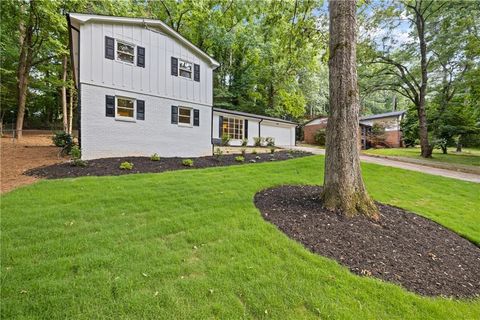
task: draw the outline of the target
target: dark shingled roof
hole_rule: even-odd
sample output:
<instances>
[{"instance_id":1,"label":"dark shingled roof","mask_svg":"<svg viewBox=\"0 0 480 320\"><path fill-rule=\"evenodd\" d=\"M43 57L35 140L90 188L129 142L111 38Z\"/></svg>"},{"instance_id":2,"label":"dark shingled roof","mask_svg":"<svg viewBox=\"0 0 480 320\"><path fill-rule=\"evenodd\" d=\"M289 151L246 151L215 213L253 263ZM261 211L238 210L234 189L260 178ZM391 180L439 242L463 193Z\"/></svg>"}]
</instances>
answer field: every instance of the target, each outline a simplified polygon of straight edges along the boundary
<instances>
[{"instance_id":1,"label":"dark shingled roof","mask_svg":"<svg viewBox=\"0 0 480 320\"><path fill-rule=\"evenodd\" d=\"M382 118L397 116L402 115L407 111L402 110L404 111L396 111L379 114L373 115L368 116L360 117L360 120L368 120Z\"/></svg>"}]
</instances>

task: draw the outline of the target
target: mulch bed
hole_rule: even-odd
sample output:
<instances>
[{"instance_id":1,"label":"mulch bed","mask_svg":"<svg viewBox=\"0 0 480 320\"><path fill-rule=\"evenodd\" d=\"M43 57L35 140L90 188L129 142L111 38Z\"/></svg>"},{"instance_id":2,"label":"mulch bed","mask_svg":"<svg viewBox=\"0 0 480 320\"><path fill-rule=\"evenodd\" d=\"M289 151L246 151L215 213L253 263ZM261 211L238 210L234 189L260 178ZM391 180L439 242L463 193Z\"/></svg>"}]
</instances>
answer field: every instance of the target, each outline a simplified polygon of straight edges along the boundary
<instances>
[{"instance_id":1,"label":"mulch bed","mask_svg":"<svg viewBox=\"0 0 480 320\"><path fill-rule=\"evenodd\" d=\"M194 162L194 167L183 166L182 162L185 158L173 157L175 158L161 158L160 161L153 161L148 157L135 157L105 158L86 161L87 166L83 167L74 166L69 163L61 163L32 169L25 172L26 175L50 179L64 178L86 176L109 176L138 173L157 173L167 171L190 169L214 167L246 164L255 162L256 163L287 160L311 155L311 153L298 151L277 151L273 155L264 153L260 154L246 154L244 163L236 162L234 158L240 155L234 154L223 155L218 159L213 156L208 156L195 158L191 158ZM132 170L121 170L119 167L121 163L127 161L133 163L134 165Z\"/></svg>"},{"instance_id":2,"label":"mulch bed","mask_svg":"<svg viewBox=\"0 0 480 320\"><path fill-rule=\"evenodd\" d=\"M347 267L355 274L374 277L399 284L408 290L427 296L444 296L460 298L480 296L480 248L453 232L432 221L402 209L377 203L381 214L381 219L377 222L361 217L347 218L341 215L323 209L319 198L322 188L317 186L282 186L275 188L264 190L256 194L254 201L265 219L274 224L290 237L300 242L307 248L316 253L333 259Z\"/></svg>"}]
</instances>

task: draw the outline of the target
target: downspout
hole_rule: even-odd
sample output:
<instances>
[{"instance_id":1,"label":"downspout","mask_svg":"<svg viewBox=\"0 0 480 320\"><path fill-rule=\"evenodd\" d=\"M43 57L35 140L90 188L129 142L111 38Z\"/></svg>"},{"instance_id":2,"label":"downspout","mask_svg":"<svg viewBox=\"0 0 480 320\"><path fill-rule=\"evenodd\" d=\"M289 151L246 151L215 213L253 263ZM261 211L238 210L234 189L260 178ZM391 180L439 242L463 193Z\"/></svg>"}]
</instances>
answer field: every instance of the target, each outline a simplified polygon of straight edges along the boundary
<instances>
[{"instance_id":1,"label":"downspout","mask_svg":"<svg viewBox=\"0 0 480 320\"><path fill-rule=\"evenodd\" d=\"M262 119L259 121L258 132L258 137L260 140L261 136L261 124L264 119Z\"/></svg>"}]
</instances>

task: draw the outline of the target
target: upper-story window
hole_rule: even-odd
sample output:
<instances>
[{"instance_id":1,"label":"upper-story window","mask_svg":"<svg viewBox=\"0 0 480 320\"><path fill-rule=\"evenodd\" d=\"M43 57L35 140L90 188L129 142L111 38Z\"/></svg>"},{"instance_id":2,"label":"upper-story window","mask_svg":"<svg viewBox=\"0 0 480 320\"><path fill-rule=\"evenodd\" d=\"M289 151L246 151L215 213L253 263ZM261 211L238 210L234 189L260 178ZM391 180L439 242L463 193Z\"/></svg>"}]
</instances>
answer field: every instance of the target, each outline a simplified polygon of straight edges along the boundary
<instances>
[{"instance_id":1,"label":"upper-story window","mask_svg":"<svg viewBox=\"0 0 480 320\"><path fill-rule=\"evenodd\" d=\"M116 59L120 61L129 63L133 64L135 60L135 45L130 44L120 41L116 40Z\"/></svg>"},{"instance_id":2,"label":"upper-story window","mask_svg":"<svg viewBox=\"0 0 480 320\"><path fill-rule=\"evenodd\" d=\"M179 59L178 60L179 75L183 77L191 79L192 78L193 64L189 62Z\"/></svg>"}]
</instances>

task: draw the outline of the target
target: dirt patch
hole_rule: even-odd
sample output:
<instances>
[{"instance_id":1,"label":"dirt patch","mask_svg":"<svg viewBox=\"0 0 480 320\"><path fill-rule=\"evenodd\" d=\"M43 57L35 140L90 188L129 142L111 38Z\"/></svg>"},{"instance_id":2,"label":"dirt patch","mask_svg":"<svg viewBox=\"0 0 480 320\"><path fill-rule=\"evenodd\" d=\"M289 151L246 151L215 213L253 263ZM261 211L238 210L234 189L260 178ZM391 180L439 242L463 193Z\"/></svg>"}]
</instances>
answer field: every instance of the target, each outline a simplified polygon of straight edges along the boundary
<instances>
[{"instance_id":1,"label":"dirt patch","mask_svg":"<svg viewBox=\"0 0 480 320\"><path fill-rule=\"evenodd\" d=\"M290 237L302 243L307 248L316 253L333 259L347 267L355 274L374 277L399 284L408 290L427 296L474 297L480 295L480 248L453 232L432 221L399 208L377 203L382 214L379 223L361 217L349 218L323 209L319 198L322 188L317 186L282 186L277 188L264 190L256 194L254 201L265 219L271 222Z\"/></svg>"},{"instance_id":2,"label":"dirt patch","mask_svg":"<svg viewBox=\"0 0 480 320\"><path fill-rule=\"evenodd\" d=\"M32 168L66 161L59 157L59 149L53 145L51 139L52 133L47 131L41 132L42 131L30 132L25 131L22 141L6 136L1 138L0 146L1 148L1 177L0 181L2 193L12 190L20 186L30 184L38 180L34 177L24 175L24 172Z\"/></svg>"},{"instance_id":3,"label":"dirt patch","mask_svg":"<svg viewBox=\"0 0 480 320\"><path fill-rule=\"evenodd\" d=\"M241 163L235 160L238 155L231 154L221 156L219 160L213 156L191 158L194 162L193 167L183 166L182 161L187 158L161 158L160 161L153 161L148 157L133 157L107 158L92 160L86 162L86 167L75 167L68 163L61 163L33 169L26 172L28 175L50 179L86 176L97 176L118 175L138 173L157 173L167 171L214 167L222 166L239 165L246 163L256 163L287 160L306 156L311 154L306 152L296 151L291 152L287 151L278 151L273 154L247 154L245 157L245 162ZM121 163L126 161L130 162L134 165L132 170L121 170L119 167Z\"/></svg>"}]
</instances>

